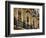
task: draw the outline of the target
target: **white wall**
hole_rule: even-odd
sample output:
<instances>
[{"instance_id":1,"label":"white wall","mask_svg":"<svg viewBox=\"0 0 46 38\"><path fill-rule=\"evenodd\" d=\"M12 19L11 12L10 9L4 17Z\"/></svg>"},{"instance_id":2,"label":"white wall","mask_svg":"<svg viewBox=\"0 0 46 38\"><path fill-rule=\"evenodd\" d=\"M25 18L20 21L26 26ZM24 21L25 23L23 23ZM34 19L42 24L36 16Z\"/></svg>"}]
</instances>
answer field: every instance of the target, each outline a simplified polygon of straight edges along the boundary
<instances>
[{"instance_id":1,"label":"white wall","mask_svg":"<svg viewBox=\"0 0 46 38\"><path fill-rule=\"evenodd\" d=\"M5 0L0 0L0 38L5 38ZM14 37L14 38L46 38L46 35L37 35L37 36L24 36L24 37ZM26 1L26 2L43 2L46 3L46 0L17 0L17 1ZM45 28L45 32L46 32L46 28ZM16 0L15 1L16 1ZM46 6L46 5L45 5ZM45 9L46 9L46 8ZM46 13L45 13L46 14ZM45 15L46 16L46 15ZM46 18L45 19L46 19ZM46 21L46 20L45 20ZM46 26L45 27L46 27Z\"/></svg>"}]
</instances>

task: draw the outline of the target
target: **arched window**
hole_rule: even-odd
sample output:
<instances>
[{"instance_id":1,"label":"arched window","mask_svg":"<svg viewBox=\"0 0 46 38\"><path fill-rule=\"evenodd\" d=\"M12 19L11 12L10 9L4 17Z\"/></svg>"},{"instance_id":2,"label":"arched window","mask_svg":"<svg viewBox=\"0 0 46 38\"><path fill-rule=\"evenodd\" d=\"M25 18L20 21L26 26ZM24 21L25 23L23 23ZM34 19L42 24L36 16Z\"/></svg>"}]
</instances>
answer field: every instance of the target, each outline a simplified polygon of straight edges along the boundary
<instances>
[{"instance_id":1,"label":"arched window","mask_svg":"<svg viewBox=\"0 0 46 38\"><path fill-rule=\"evenodd\" d=\"M27 15L27 23L29 23L29 17Z\"/></svg>"}]
</instances>

